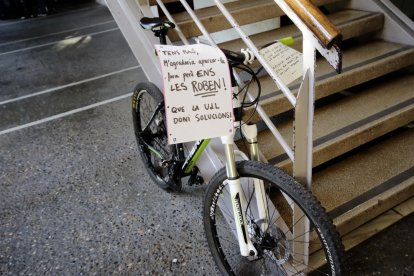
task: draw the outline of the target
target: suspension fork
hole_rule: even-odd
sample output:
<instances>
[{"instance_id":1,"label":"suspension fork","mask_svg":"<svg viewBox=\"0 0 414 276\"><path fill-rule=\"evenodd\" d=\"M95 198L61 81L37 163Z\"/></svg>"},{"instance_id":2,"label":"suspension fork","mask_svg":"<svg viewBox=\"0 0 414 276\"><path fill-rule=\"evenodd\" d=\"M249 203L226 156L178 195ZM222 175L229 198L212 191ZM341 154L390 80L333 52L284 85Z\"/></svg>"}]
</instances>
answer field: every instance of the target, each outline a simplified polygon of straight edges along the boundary
<instances>
[{"instance_id":1,"label":"suspension fork","mask_svg":"<svg viewBox=\"0 0 414 276\"><path fill-rule=\"evenodd\" d=\"M252 231L248 231L246 220L246 214L247 202L242 187L243 184L238 174L236 166L234 150L234 134L220 138L224 146L225 150L226 162L227 180L231 201L233 208L233 215L236 227L236 232L239 244L240 251L242 256L257 256L258 253L251 240ZM256 219L253 223L260 226L261 233L268 231L269 221L265 189L263 181L258 179L253 179L255 192L255 200L249 200L250 208L255 214ZM255 161L260 161L258 144L257 143L257 126L241 123L240 128L249 144L250 158ZM236 96L233 100L233 105L237 108L240 104Z\"/></svg>"},{"instance_id":2,"label":"suspension fork","mask_svg":"<svg viewBox=\"0 0 414 276\"><path fill-rule=\"evenodd\" d=\"M222 143L224 144L226 160L227 181L233 209L233 213L236 227L237 237L238 238L240 251L242 256L257 256L258 253L251 240L249 234L247 230L246 215L244 211L246 207L246 201L241 185L239 176L236 167L235 157L234 150L234 135L229 136L221 137Z\"/></svg>"},{"instance_id":3,"label":"suspension fork","mask_svg":"<svg viewBox=\"0 0 414 276\"><path fill-rule=\"evenodd\" d=\"M264 185L263 180L253 179L254 183L255 193L255 199L257 207L257 218L255 224L260 226L261 232L264 233L268 230L269 222L268 206L267 205L266 194ZM248 143L249 147L250 159L254 161L260 162L259 150L257 140L257 125L252 125L242 124L241 128L242 132Z\"/></svg>"}]
</instances>

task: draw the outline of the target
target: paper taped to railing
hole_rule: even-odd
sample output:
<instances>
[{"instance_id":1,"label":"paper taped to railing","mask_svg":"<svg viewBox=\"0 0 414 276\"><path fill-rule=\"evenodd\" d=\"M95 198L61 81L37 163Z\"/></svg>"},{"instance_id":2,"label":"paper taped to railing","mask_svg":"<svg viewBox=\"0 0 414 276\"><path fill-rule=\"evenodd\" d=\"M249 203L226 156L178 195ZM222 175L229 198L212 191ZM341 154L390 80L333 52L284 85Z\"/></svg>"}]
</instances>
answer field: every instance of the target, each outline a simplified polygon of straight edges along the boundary
<instances>
[{"instance_id":1,"label":"paper taped to railing","mask_svg":"<svg viewBox=\"0 0 414 276\"><path fill-rule=\"evenodd\" d=\"M285 85L288 85L297 79L302 76L302 53L299 52L281 43L278 42L260 50L260 53L263 57L269 64Z\"/></svg>"},{"instance_id":2,"label":"paper taped to railing","mask_svg":"<svg viewBox=\"0 0 414 276\"><path fill-rule=\"evenodd\" d=\"M233 133L232 89L229 69L226 57L218 48L202 44L184 46L156 45L156 50L161 63L161 69L163 77L163 82L168 139L168 144L180 143L228 135Z\"/></svg>"}]
</instances>

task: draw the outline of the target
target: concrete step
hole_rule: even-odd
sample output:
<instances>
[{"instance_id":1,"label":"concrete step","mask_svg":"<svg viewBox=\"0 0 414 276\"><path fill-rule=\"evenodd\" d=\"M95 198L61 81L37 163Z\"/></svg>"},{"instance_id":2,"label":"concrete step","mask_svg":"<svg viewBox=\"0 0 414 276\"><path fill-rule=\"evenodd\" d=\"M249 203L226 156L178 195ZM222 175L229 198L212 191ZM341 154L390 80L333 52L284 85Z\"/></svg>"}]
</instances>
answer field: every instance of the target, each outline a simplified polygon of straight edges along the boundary
<instances>
[{"instance_id":1,"label":"concrete step","mask_svg":"<svg viewBox=\"0 0 414 276\"><path fill-rule=\"evenodd\" d=\"M338 75L326 61L321 58L317 60L315 99L320 99L341 91L387 74L408 66L414 64L414 47L393 43L381 41L371 41L371 42L348 49L343 54L343 72ZM270 77L267 75L260 78L262 88L260 102L267 114L271 117L292 109L291 105ZM300 79L288 86L295 95L296 95L300 85ZM262 119L256 114L249 120L256 122ZM249 112L247 112L246 118L250 117ZM255 87L252 90L254 94Z\"/></svg>"},{"instance_id":2,"label":"concrete step","mask_svg":"<svg viewBox=\"0 0 414 276\"><path fill-rule=\"evenodd\" d=\"M348 250L411 213L414 212L414 142L414 128L405 128L399 130L396 134L372 145L359 152L332 165L314 174L312 190L333 220L341 236L346 250ZM315 242L311 246L310 251L312 252L311 261L314 267L318 267L324 263L320 244ZM311 236L311 241L316 237Z\"/></svg>"},{"instance_id":3,"label":"concrete step","mask_svg":"<svg viewBox=\"0 0 414 276\"><path fill-rule=\"evenodd\" d=\"M315 167L374 139L409 123L414 120L414 95L411 90L414 85L414 74L408 73L399 77L385 77L368 87L365 86L352 92L343 93L339 100L317 109L315 113L314 136L314 150L313 161ZM259 146L267 160L272 164L291 171L291 162L269 130L259 132ZM293 120L291 119L275 125L288 143L292 146Z\"/></svg>"},{"instance_id":4,"label":"concrete step","mask_svg":"<svg viewBox=\"0 0 414 276\"><path fill-rule=\"evenodd\" d=\"M414 128L404 128L395 135L326 168L314 174L312 188L313 192L321 202L336 225L341 235L345 235L367 222L404 201L414 196Z\"/></svg>"},{"instance_id":5,"label":"concrete step","mask_svg":"<svg viewBox=\"0 0 414 276\"><path fill-rule=\"evenodd\" d=\"M383 14L356 10L344 10L328 15L328 18L333 22L336 27L338 27L343 35L343 40L361 36L365 34L381 30L383 25L384 18ZM292 37L295 39L295 43L292 47L300 51L302 48L302 35L298 28L292 24L284 27L250 36L250 38L258 48L271 42L286 37ZM238 52L243 48L246 48L245 43L240 39L220 44L221 48L232 50Z\"/></svg>"},{"instance_id":6,"label":"concrete step","mask_svg":"<svg viewBox=\"0 0 414 276\"><path fill-rule=\"evenodd\" d=\"M252 23L263 21L267 19L275 18L284 15L283 11L271 0L242 0L224 4L236 20L240 26ZM232 28L231 27L226 18L221 13L216 6L213 6L195 10L196 14L208 31L210 33ZM193 37L201 35L200 31L186 11L173 15L174 19L182 30L186 37ZM338 0L312 0L313 3L318 6L329 4ZM169 34L170 41L176 41L180 39L173 30Z\"/></svg>"},{"instance_id":7,"label":"concrete step","mask_svg":"<svg viewBox=\"0 0 414 276\"><path fill-rule=\"evenodd\" d=\"M177 2L179 2L179 0L162 0L163 3L166 4ZM157 1L155 0L149 0L149 4L152 5L157 5Z\"/></svg>"},{"instance_id":8,"label":"concrete step","mask_svg":"<svg viewBox=\"0 0 414 276\"><path fill-rule=\"evenodd\" d=\"M401 128L390 135L374 142L355 153L341 160L314 173L312 189L313 193L323 205L336 226L338 231L342 237L345 248L349 249L414 211L414 142L414 128ZM317 268L324 264L324 255L321 251L321 245L313 230L310 234L310 262L312 267ZM280 207L281 215L289 226L293 222L289 219L292 214L290 209L283 208L285 202L279 194L275 192L273 200Z\"/></svg>"},{"instance_id":9,"label":"concrete step","mask_svg":"<svg viewBox=\"0 0 414 276\"><path fill-rule=\"evenodd\" d=\"M414 197L411 198L401 203L389 210L375 218L362 225L354 230L344 235L342 238L345 249L348 250L352 248L381 231L402 219L403 218L408 216L414 212Z\"/></svg>"},{"instance_id":10,"label":"concrete step","mask_svg":"<svg viewBox=\"0 0 414 276\"><path fill-rule=\"evenodd\" d=\"M407 200L401 203L371 220L362 225L350 232L342 236L342 242L346 251L347 251L367 240L382 231L406 217L411 215L414 211L414 197L412 197ZM324 259L324 255L322 251L318 250L319 251L313 251L313 253L310 257L310 262L312 267L319 267L326 263Z\"/></svg>"}]
</instances>

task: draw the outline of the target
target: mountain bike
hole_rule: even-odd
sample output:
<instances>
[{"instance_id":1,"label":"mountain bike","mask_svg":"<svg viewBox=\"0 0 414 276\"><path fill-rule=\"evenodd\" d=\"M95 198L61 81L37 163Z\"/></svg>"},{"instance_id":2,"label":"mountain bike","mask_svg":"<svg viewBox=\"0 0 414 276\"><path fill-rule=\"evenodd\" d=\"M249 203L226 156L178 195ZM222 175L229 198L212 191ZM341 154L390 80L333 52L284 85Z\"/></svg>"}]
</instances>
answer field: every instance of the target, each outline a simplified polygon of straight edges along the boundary
<instances>
[{"instance_id":1,"label":"mountain bike","mask_svg":"<svg viewBox=\"0 0 414 276\"><path fill-rule=\"evenodd\" d=\"M204 199L203 218L205 232L209 248L220 272L226 275L294 275L316 274L329 275L347 275L343 248L340 237L324 209L314 196L291 176L282 170L259 161L259 151L257 143L257 127L242 121L243 109L247 106L256 106L260 96L260 83L257 76L259 70L255 71L243 64L248 54L241 54L222 49L226 56L231 70L241 70L252 77L243 88L239 89L233 75L232 80L233 91L235 126L247 142L250 156L249 160L237 161L234 148L234 135L221 137L226 159L226 166L217 172L209 182ZM209 143L209 139L197 141L187 154L183 144L168 145L163 94L156 85L144 81L136 86L132 100L132 111L135 134L141 156L150 176L161 188L178 192L182 187L182 179L187 176L189 185L200 184L204 182L196 165L197 161ZM174 24L159 18L141 18L141 27L152 30L159 39L161 44L166 44L166 37L168 30L174 28ZM246 103L245 91L253 81L258 87L257 99Z\"/></svg>"}]
</instances>

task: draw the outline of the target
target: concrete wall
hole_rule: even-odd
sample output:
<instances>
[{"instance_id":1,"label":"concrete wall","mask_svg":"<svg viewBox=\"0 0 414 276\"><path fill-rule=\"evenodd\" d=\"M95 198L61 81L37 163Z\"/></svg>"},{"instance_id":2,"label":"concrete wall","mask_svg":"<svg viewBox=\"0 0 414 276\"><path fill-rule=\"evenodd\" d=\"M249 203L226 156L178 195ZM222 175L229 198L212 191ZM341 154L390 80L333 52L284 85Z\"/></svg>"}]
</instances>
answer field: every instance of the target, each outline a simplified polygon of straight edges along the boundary
<instances>
[{"instance_id":1,"label":"concrete wall","mask_svg":"<svg viewBox=\"0 0 414 276\"><path fill-rule=\"evenodd\" d=\"M104 0L96 0L97 3L103 5L107 6L106 1Z\"/></svg>"}]
</instances>

